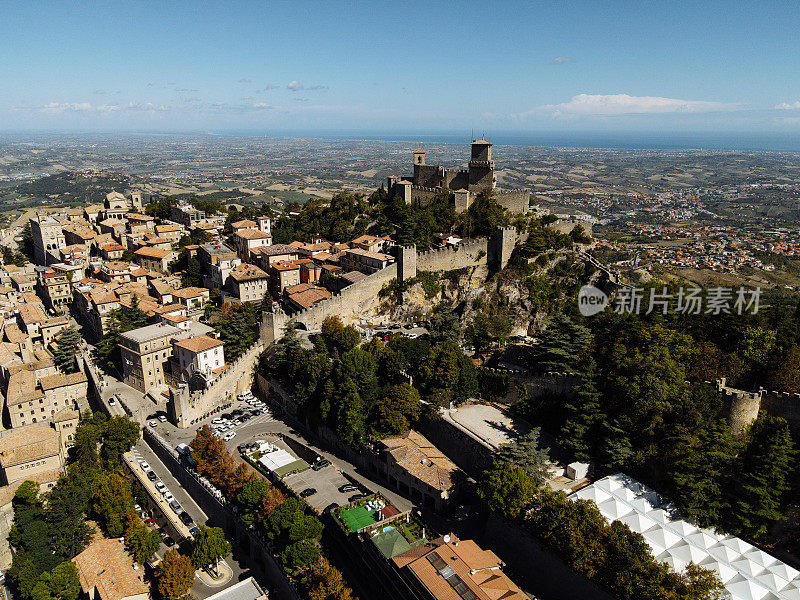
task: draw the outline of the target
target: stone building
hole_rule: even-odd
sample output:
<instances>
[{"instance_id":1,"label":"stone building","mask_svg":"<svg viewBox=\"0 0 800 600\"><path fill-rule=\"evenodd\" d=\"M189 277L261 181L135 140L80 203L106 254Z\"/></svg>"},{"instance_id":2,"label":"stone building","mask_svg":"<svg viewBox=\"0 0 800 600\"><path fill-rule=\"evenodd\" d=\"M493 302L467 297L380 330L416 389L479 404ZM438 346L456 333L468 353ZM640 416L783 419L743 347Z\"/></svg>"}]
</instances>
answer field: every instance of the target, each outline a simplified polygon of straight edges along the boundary
<instances>
[{"instance_id":1,"label":"stone building","mask_svg":"<svg viewBox=\"0 0 800 600\"><path fill-rule=\"evenodd\" d=\"M140 248L134 252L138 264L149 271L153 271L164 274L168 272L168 266L178 255L172 250L165 250L146 246Z\"/></svg>"},{"instance_id":2,"label":"stone building","mask_svg":"<svg viewBox=\"0 0 800 600\"><path fill-rule=\"evenodd\" d=\"M123 538L106 538L95 524L95 532L92 540L86 549L72 559L77 569L82 592L87 600L147 600L151 598L149 585L145 581L145 571L137 566L125 547Z\"/></svg>"},{"instance_id":3,"label":"stone building","mask_svg":"<svg viewBox=\"0 0 800 600\"><path fill-rule=\"evenodd\" d=\"M455 169L448 169L438 165L427 165L425 150L419 149L413 152L413 174L411 178L400 178L396 176L390 176L387 181L387 187L390 197L400 194L408 205L415 200L423 200L445 189L449 189L454 196L456 212L461 212L469 207L477 195L490 190L501 205L516 213L527 213L529 209L530 190L496 190L495 166L492 157L492 143L484 139L471 141L471 154L467 170Z\"/></svg>"},{"instance_id":4,"label":"stone building","mask_svg":"<svg viewBox=\"0 0 800 600\"><path fill-rule=\"evenodd\" d=\"M173 341L173 355L171 361L173 378L192 384L194 379L199 379L191 386L195 389L203 389L225 369L224 345L222 341L205 335L201 335Z\"/></svg>"},{"instance_id":5,"label":"stone building","mask_svg":"<svg viewBox=\"0 0 800 600\"><path fill-rule=\"evenodd\" d=\"M55 482L63 472L64 458L59 432L49 426L36 424L10 430L0 435L0 485L10 485L16 482L41 476L49 473L50 477L43 477L51 482Z\"/></svg>"},{"instance_id":6,"label":"stone building","mask_svg":"<svg viewBox=\"0 0 800 600\"><path fill-rule=\"evenodd\" d=\"M67 245L62 228L62 222L53 216L37 214L29 220L34 249L34 258L36 263L45 265L49 262L57 262L60 257L60 250Z\"/></svg>"},{"instance_id":7,"label":"stone building","mask_svg":"<svg viewBox=\"0 0 800 600\"><path fill-rule=\"evenodd\" d=\"M118 340L122 359L124 378L125 383L145 393L149 392L151 388L166 385L166 378L169 374L168 366L172 351L172 340L183 333L182 329L163 323L158 323L123 333Z\"/></svg>"},{"instance_id":8,"label":"stone building","mask_svg":"<svg viewBox=\"0 0 800 600\"><path fill-rule=\"evenodd\" d=\"M241 302L252 302L261 301L268 289L269 280L269 276L266 272L254 265L250 264L243 264L234 268L230 274L231 290L234 296L238 298Z\"/></svg>"},{"instance_id":9,"label":"stone building","mask_svg":"<svg viewBox=\"0 0 800 600\"><path fill-rule=\"evenodd\" d=\"M222 288L227 286L231 270L237 266L242 264L242 260L235 251L226 245L220 242L208 242L199 246L197 254L197 258L203 267L204 273L204 283L207 287Z\"/></svg>"},{"instance_id":10,"label":"stone building","mask_svg":"<svg viewBox=\"0 0 800 600\"><path fill-rule=\"evenodd\" d=\"M383 439L378 443L377 454L369 466L386 480L390 487L425 506L441 511L454 498L460 495L463 486L467 479L466 474L420 433L410 429L406 434Z\"/></svg>"},{"instance_id":11,"label":"stone building","mask_svg":"<svg viewBox=\"0 0 800 600\"><path fill-rule=\"evenodd\" d=\"M72 300L72 288L66 273L53 271L41 273L39 289L42 298L49 309L57 312L62 313L67 311Z\"/></svg>"}]
</instances>

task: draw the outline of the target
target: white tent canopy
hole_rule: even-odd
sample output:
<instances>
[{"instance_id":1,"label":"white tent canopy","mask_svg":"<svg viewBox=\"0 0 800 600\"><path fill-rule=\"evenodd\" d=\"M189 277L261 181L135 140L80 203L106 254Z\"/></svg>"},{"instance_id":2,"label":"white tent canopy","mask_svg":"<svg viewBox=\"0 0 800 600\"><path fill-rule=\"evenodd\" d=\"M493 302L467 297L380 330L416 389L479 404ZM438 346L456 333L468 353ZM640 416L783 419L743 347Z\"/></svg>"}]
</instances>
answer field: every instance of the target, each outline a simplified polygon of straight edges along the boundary
<instances>
[{"instance_id":1,"label":"white tent canopy","mask_svg":"<svg viewBox=\"0 0 800 600\"><path fill-rule=\"evenodd\" d=\"M701 529L694 523L679 518L673 505L654 491L621 472L599 480L571 495L571 499L595 500L601 513L609 521L618 520L643 536L655 558L678 573L692 562L716 573L732 600L800 600L800 572L765 552L734 536L719 534L709 529Z\"/></svg>"}]
</instances>

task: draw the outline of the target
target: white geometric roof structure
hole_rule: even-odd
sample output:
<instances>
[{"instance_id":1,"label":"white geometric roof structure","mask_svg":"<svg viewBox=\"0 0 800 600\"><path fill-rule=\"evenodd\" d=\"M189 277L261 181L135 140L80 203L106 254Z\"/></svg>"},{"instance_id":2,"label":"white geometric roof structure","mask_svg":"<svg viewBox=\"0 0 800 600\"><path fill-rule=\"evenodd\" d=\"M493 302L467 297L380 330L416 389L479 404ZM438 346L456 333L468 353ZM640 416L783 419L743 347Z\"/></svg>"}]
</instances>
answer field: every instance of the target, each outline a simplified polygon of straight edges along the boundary
<instances>
[{"instance_id":1,"label":"white geometric roof structure","mask_svg":"<svg viewBox=\"0 0 800 600\"><path fill-rule=\"evenodd\" d=\"M666 563L674 571L681 572L691 561L716 573L732 600L800 600L800 572L767 553L736 537L717 533L709 529L702 529L692 522L681 519L674 506L653 490L621 472L601 479L571 495L571 499L582 499L595 501L601 513L609 521L618 520L643 536L656 560Z\"/></svg>"}]
</instances>

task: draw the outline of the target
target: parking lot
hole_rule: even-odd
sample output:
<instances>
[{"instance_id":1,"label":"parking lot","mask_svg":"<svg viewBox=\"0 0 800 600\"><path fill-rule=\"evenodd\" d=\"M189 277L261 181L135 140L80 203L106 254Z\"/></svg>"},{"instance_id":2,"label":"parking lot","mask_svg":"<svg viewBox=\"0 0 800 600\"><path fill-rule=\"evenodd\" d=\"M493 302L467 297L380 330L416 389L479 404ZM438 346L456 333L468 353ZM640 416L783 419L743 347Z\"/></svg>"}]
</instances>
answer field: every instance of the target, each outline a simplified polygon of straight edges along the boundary
<instances>
[{"instance_id":1,"label":"parking lot","mask_svg":"<svg viewBox=\"0 0 800 600\"><path fill-rule=\"evenodd\" d=\"M340 487L354 483L349 479L332 464L317 471L311 469L285 477L283 481L295 492L300 493L309 488L315 489L316 493L305 498L306 502L317 512L321 513L329 506L333 504L343 506L349 503L349 497L364 491L359 485L356 491L343 492L339 491Z\"/></svg>"}]
</instances>

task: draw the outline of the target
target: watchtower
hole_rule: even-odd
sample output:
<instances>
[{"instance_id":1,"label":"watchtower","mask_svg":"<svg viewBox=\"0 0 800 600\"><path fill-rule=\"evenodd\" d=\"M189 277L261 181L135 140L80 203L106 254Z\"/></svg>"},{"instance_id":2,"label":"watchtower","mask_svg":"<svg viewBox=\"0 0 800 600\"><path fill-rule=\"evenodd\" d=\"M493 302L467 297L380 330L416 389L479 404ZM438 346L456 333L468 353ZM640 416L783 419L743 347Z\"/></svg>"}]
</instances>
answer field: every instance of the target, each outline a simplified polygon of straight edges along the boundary
<instances>
[{"instance_id":1,"label":"watchtower","mask_svg":"<svg viewBox=\"0 0 800 600\"><path fill-rule=\"evenodd\" d=\"M415 245L410 245L406 246L400 246L397 256L397 279L402 282L406 280L413 279L417 274L417 253Z\"/></svg>"},{"instance_id":2,"label":"watchtower","mask_svg":"<svg viewBox=\"0 0 800 600\"><path fill-rule=\"evenodd\" d=\"M494 189L495 185L494 170L494 165L491 154L493 144L485 139L473 140L471 144L471 157L469 163L469 192L474 193Z\"/></svg>"}]
</instances>

